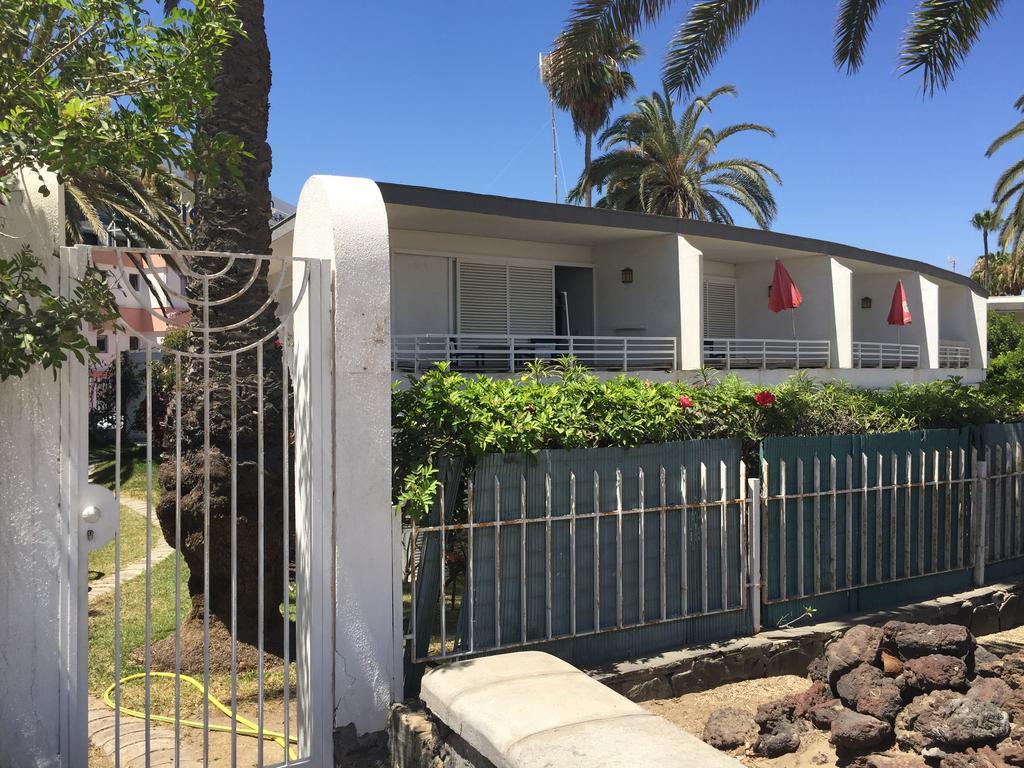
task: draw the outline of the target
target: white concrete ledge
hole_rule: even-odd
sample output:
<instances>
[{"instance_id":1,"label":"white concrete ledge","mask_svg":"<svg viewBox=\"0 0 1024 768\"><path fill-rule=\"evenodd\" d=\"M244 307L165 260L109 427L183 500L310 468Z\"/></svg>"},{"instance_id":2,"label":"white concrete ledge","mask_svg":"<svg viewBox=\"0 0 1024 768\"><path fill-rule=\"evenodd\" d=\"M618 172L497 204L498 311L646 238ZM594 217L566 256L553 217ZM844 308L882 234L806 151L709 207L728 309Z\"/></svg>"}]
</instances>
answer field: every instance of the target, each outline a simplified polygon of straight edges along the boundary
<instances>
[{"instance_id":1,"label":"white concrete ledge","mask_svg":"<svg viewBox=\"0 0 1024 768\"><path fill-rule=\"evenodd\" d=\"M648 712L560 659L542 652L526 651L459 662L435 668L424 675L420 697L434 715L498 768L567 768L585 765L591 768L656 765L665 768L735 768L741 764L663 719Z\"/></svg>"}]
</instances>

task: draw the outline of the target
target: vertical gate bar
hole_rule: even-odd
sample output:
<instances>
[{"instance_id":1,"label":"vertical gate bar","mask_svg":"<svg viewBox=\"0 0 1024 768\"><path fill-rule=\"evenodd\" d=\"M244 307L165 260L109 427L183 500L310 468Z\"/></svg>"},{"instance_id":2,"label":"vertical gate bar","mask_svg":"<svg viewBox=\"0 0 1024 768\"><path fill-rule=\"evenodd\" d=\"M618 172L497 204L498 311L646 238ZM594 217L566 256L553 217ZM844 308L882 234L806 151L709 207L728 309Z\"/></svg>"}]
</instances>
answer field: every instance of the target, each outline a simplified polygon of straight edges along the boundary
<instances>
[{"instance_id":1,"label":"vertical gate bar","mask_svg":"<svg viewBox=\"0 0 1024 768\"><path fill-rule=\"evenodd\" d=\"M813 578L813 589L815 595L820 594L821 590L821 547L820 524L820 502L821 498L820 471L820 460L816 453L813 462L813 483L814 487L813 508L813 522L812 526L813 536L813 565L814 569Z\"/></svg>"},{"instance_id":2,"label":"vertical gate bar","mask_svg":"<svg viewBox=\"0 0 1024 768\"><path fill-rule=\"evenodd\" d=\"M747 605L747 591L749 572L749 554L750 547L748 539L750 529L747 517L747 463L740 459L739 468L740 475L739 480L738 516L739 524L739 554L740 575L738 587L739 591L739 606L744 609Z\"/></svg>"},{"instance_id":3,"label":"vertical gate bar","mask_svg":"<svg viewBox=\"0 0 1024 768\"><path fill-rule=\"evenodd\" d=\"M894 450L891 454L891 475L890 482L892 487L890 497L890 528L888 540L889 552L889 580L897 580L897 553L898 531L898 456Z\"/></svg>"},{"instance_id":4,"label":"vertical gate bar","mask_svg":"<svg viewBox=\"0 0 1024 768\"><path fill-rule=\"evenodd\" d=\"M667 556L666 547L667 543L666 522L667 490L665 468L662 464L659 468L659 502L660 510L659 533L659 583L660 617L663 622L667 617Z\"/></svg>"},{"instance_id":5,"label":"vertical gate bar","mask_svg":"<svg viewBox=\"0 0 1024 768\"><path fill-rule=\"evenodd\" d=\"M919 449L919 484L917 532L918 544L918 576L923 575L925 571L925 539L926 517L927 471L927 455L924 449Z\"/></svg>"},{"instance_id":6,"label":"vertical gate bar","mask_svg":"<svg viewBox=\"0 0 1024 768\"><path fill-rule=\"evenodd\" d=\"M961 569L964 565L964 547L966 546L968 538L964 528L964 506L965 482L966 461L965 450L960 447L959 452L958 483L957 502L957 536L958 544L956 553L957 557L957 567Z\"/></svg>"},{"instance_id":7,"label":"vertical gate bar","mask_svg":"<svg viewBox=\"0 0 1024 768\"><path fill-rule=\"evenodd\" d=\"M940 463L939 453L937 449L933 449L933 474L932 515L931 521L932 525L931 553L931 572L938 572L938 534L939 530L938 517L939 513Z\"/></svg>"},{"instance_id":8,"label":"vertical gate bar","mask_svg":"<svg viewBox=\"0 0 1024 768\"><path fill-rule=\"evenodd\" d=\"M545 472L545 535L546 539L545 546L546 559L545 564L545 613L546 635L549 640L552 636L552 544L551 537L552 513L551 482L550 473Z\"/></svg>"},{"instance_id":9,"label":"vertical gate bar","mask_svg":"<svg viewBox=\"0 0 1024 768\"><path fill-rule=\"evenodd\" d=\"M502 646L501 617L501 579L502 575L501 566L501 481L496 473L494 477L495 535L494 547L495 551L495 580L494 584L495 600L495 611L494 615L495 625L495 648Z\"/></svg>"},{"instance_id":10,"label":"vertical gate bar","mask_svg":"<svg viewBox=\"0 0 1024 768\"><path fill-rule=\"evenodd\" d=\"M707 484L707 466L702 460L700 472L700 521L701 531L700 535L701 547L700 553L701 559L702 595L701 610L704 615L708 612L708 605L709 569L708 565L709 549L707 537L707 505L708 501Z\"/></svg>"},{"instance_id":11,"label":"vertical gate bar","mask_svg":"<svg viewBox=\"0 0 1024 768\"><path fill-rule=\"evenodd\" d=\"M1020 555L1024 546L1024 526L1022 526L1022 505L1024 505L1024 494L1022 494L1022 475L1024 475L1024 456L1022 456L1022 447L1020 442L1015 442L1015 497L1014 501L1015 519L1015 554ZM964 472L961 467L961 474Z\"/></svg>"},{"instance_id":12,"label":"vertical gate bar","mask_svg":"<svg viewBox=\"0 0 1024 768\"><path fill-rule=\"evenodd\" d=\"M620 468L616 468L616 545L616 611L617 625L620 629L623 625L622 565L622 514L623 510L622 493L622 474Z\"/></svg>"},{"instance_id":13,"label":"vertical gate bar","mask_svg":"<svg viewBox=\"0 0 1024 768\"><path fill-rule=\"evenodd\" d=\"M760 505L761 514L760 525L761 536L760 547L760 573L763 590L767 591L767 583L770 566L768 541L769 517L769 504L768 499L770 484L770 468L768 460L763 458L761 462Z\"/></svg>"},{"instance_id":14,"label":"vertical gate bar","mask_svg":"<svg viewBox=\"0 0 1024 768\"><path fill-rule=\"evenodd\" d=\"M439 591L440 605L440 637L441 641L440 656L443 657L447 655L447 632L446 609L446 580L447 576L446 561L447 549L445 517L447 488L445 483L442 483L439 489L439 511L440 565Z\"/></svg>"},{"instance_id":15,"label":"vertical gate bar","mask_svg":"<svg viewBox=\"0 0 1024 768\"><path fill-rule=\"evenodd\" d=\"M979 461L977 449L972 449L972 461L974 469L975 487L975 492L972 496L972 523L974 539L972 543L973 581L975 586L983 586L985 579L987 524L987 496L988 484L987 480L988 470L987 454L988 448L986 447L986 460Z\"/></svg>"},{"instance_id":16,"label":"vertical gate bar","mask_svg":"<svg viewBox=\"0 0 1024 768\"><path fill-rule=\"evenodd\" d=\"M638 614L640 623L644 623L646 619L645 600L645 580L646 576L645 561L645 519L646 515L645 508L645 477L643 468L641 465L638 469L638 497L639 501L638 524Z\"/></svg>"},{"instance_id":17,"label":"vertical gate bar","mask_svg":"<svg viewBox=\"0 0 1024 768\"><path fill-rule=\"evenodd\" d=\"M853 520L854 488L853 457L851 453L846 455L846 486L845 490L846 498L845 523L845 556L844 560L845 580L844 587L851 588L853 584Z\"/></svg>"},{"instance_id":18,"label":"vertical gate bar","mask_svg":"<svg viewBox=\"0 0 1024 768\"><path fill-rule=\"evenodd\" d=\"M181 712L180 703L181 681L181 626L180 622L181 612L181 410L181 389L182 385L181 370L181 354L177 351L174 356L175 362L175 545L175 601L174 605L175 619L175 684L174 763L176 767L180 766L180 724Z\"/></svg>"},{"instance_id":19,"label":"vertical gate bar","mask_svg":"<svg viewBox=\"0 0 1024 768\"><path fill-rule=\"evenodd\" d=\"M864 585L869 583L868 574L868 528L867 524L868 510L868 487L869 469L867 453L861 451L862 482L860 532L860 583Z\"/></svg>"},{"instance_id":20,"label":"vertical gate bar","mask_svg":"<svg viewBox=\"0 0 1024 768\"><path fill-rule=\"evenodd\" d=\"M760 543L761 539L761 504L762 500L761 483L759 479L755 478L748 481L750 491L749 495L750 515L750 588L749 604L751 608L752 630L755 635L761 631L761 620L762 598L761 591L762 581Z\"/></svg>"},{"instance_id":21,"label":"vertical gate bar","mask_svg":"<svg viewBox=\"0 0 1024 768\"><path fill-rule=\"evenodd\" d=\"M290 322L286 322L281 330L283 336L281 368L282 394L281 406L282 410L282 507L283 541L283 601L282 621L284 661L283 668L283 705L284 763L291 763L289 707L290 703L290 613L291 609L290 590L290 481L289 408L288 404L289 378L288 360L289 352Z\"/></svg>"},{"instance_id":22,"label":"vertical gate bar","mask_svg":"<svg viewBox=\"0 0 1024 768\"><path fill-rule=\"evenodd\" d=\"M883 481L884 469L883 458L881 452L876 452L876 486L875 531L875 581L880 583L882 579L883 541L883 528L882 524L883 514Z\"/></svg>"},{"instance_id":23,"label":"vertical gate bar","mask_svg":"<svg viewBox=\"0 0 1024 768\"><path fill-rule=\"evenodd\" d=\"M231 530L230 534L231 560L231 706L232 712L231 735L231 767L235 767L237 763L237 639L237 581L238 577L237 560L237 522L238 516L237 499L237 354L233 352L230 356L231 440Z\"/></svg>"},{"instance_id":24,"label":"vertical gate bar","mask_svg":"<svg viewBox=\"0 0 1024 768\"><path fill-rule=\"evenodd\" d=\"M520 579L520 626L521 642L525 645L527 638L527 622L528 618L527 593L527 549L526 545L527 531L527 483L525 474L520 475L520 515L521 521L519 525L520 559L519 575Z\"/></svg>"},{"instance_id":25,"label":"vertical gate bar","mask_svg":"<svg viewBox=\"0 0 1024 768\"><path fill-rule=\"evenodd\" d=\"M687 499L687 475L685 466L680 465L680 505L681 521L680 560L681 564L680 569L681 616L686 616L689 612L688 575L688 523L689 511Z\"/></svg>"},{"instance_id":26,"label":"vertical gate bar","mask_svg":"<svg viewBox=\"0 0 1024 768\"><path fill-rule=\"evenodd\" d=\"M593 508L594 512L593 525L594 550L593 559L594 578L593 583L594 617L594 632L599 631L601 627L600 616L600 516L600 482L598 470L593 471Z\"/></svg>"},{"instance_id":27,"label":"vertical gate bar","mask_svg":"<svg viewBox=\"0 0 1024 768\"><path fill-rule=\"evenodd\" d=\"M475 518L475 490L473 474L467 479L467 509L468 527L467 536L468 540L467 567L467 594L469 603L468 610L468 645L470 654L475 651L475 596L474 573L474 540Z\"/></svg>"},{"instance_id":28,"label":"vertical gate bar","mask_svg":"<svg viewBox=\"0 0 1024 768\"><path fill-rule=\"evenodd\" d=\"M202 305L203 309L203 407L204 419L203 526L203 678L204 689L209 690L210 651L209 646L209 610L210 558L210 453L211 447L210 424L210 330L209 277L204 275L202 279L203 297ZM209 698L204 696L203 709L203 764L209 766Z\"/></svg>"},{"instance_id":29,"label":"vertical gate bar","mask_svg":"<svg viewBox=\"0 0 1024 768\"><path fill-rule=\"evenodd\" d=\"M720 557L721 587L721 609L725 611L728 607L729 579L728 534L728 499L727 466L723 459L720 463Z\"/></svg>"},{"instance_id":30,"label":"vertical gate bar","mask_svg":"<svg viewBox=\"0 0 1024 768\"><path fill-rule=\"evenodd\" d=\"M570 472L570 517L569 522L570 556L570 634L575 637L577 633L577 611L576 607L577 575L576 546L576 517L577 513L576 500L576 477L574 472Z\"/></svg>"},{"instance_id":31,"label":"vertical gate bar","mask_svg":"<svg viewBox=\"0 0 1024 768\"><path fill-rule=\"evenodd\" d=\"M952 496L954 488L953 461L953 454L951 448L947 448L946 455L946 473L947 477L946 488L946 499L944 517L944 570L950 570L952 567L951 563L952 507Z\"/></svg>"},{"instance_id":32,"label":"vertical gate bar","mask_svg":"<svg viewBox=\"0 0 1024 768\"><path fill-rule=\"evenodd\" d=\"M788 596L787 581L788 571L787 548L787 490L786 463L785 459L779 459L779 494L780 508L779 531L779 598L785 600Z\"/></svg>"},{"instance_id":33,"label":"vertical gate bar","mask_svg":"<svg viewBox=\"0 0 1024 768\"><path fill-rule=\"evenodd\" d=\"M116 428L115 433L115 497L118 507L118 524L115 535L114 612L114 656L115 678L115 731L114 735L115 747L115 768L120 768L120 725L121 691L121 581L120 577L121 563L120 505L121 499L120 481L121 475L121 428ZM120 427L119 420L122 412L121 395L121 356L119 352L115 356L115 411L118 427ZM180 476L180 461L178 471Z\"/></svg>"},{"instance_id":34,"label":"vertical gate bar","mask_svg":"<svg viewBox=\"0 0 1024 768\"><path fill-rule=\"evenodd\" d=\"M257 521L258 544L257 559L257 638L258 642L257 687L257 728L258 732L257 755L257 767L262 768L264 763L263 744L263 736L265 716L265 681L264 658L265 608L264 585L265 555L265 485L264 448L264 377L263 368L264 362L263 343L256 345L257 391Z\"/></svg>"},{"instance_id":35,"label":"vertical gate bar","mask_svg":"<svg viewBox=\"0 0 1024 768\"><path fill-rule=\"evenodd\" d=\"M830 533L829 550L829 561L830 589L834 591L838 589L837 580L837 532L836 528L837 522L837 462L834 454L830 453L829 462L830 501L829 518Z\"/></svg>"},{"instance_id":36,"label":"vertical gate bar","mask_svg":"<svg viewBox=\"0 0 1024 768\"><path fill-rule=\"evenodd\" d=\"M1003 454L1003 446L996 444L994 452L995 456L992 489L993 500L994 532L992 552L992 561L1001 560L1005 553L1005 542L1003 512L1003 477L1004 473Z\"/></svg>"},{"instance_id":37,"label":"vertical gate bar","mask_svg":"<svg viewBox=\"0 0 1024 768\"><path fill-rule=\"evenodd\" d=\"M802 597L806 594L805 587L805 529L804 466L802 457L798 457L796 461L796 515L797 563L797 595Z\"/></svg>"},{"instance_id":38,"label":"vertical gate bar","mask_svg":"<svg viewBox=\"0 0 1024 768\"><path fill-rule=\"evenodd\" d=\"M913 483L912 454L908 449L905 456L904 528L903 565L903 578L909 578L911 574L912 506L912 487Z\"/></svg>"},{"instance_id":39,"label":"vertical gate bar","mask_svg":"<svg viewBox=\"0 0 1024 768\"><path fill-rule=\"evenodd\" d=\"M145 358L146 371L145 375L146 459L146 494L145 545L146 549L145 560L145 644L144 657L145 679L145 722L146 768L150 767L151 727L151 704L152 700L151 679L152 655L151 647L152 641L152 512L153 489L152 484L152 403L153 396L152 379L152 343L146 339Z\"/></svg>"}]
</instances>

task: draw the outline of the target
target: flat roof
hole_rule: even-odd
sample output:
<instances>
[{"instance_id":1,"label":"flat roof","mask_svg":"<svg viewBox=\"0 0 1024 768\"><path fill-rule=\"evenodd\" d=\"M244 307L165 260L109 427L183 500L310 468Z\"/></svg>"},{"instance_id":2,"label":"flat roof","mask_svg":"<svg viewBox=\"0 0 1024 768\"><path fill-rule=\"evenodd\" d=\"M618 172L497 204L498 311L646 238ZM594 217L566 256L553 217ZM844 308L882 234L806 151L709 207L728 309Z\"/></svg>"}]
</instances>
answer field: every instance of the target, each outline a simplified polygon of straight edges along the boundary
<instances>
[{"instance_id":1,"label":"flat roof","mask_svg":"<svg viewBox=\"0 0 1024 768\"><path fill-rule=\"evenodd\" d=\"M454 228L455 216L437 216L436 212L467 214L472 218L458 217L461 224L471 223L473 230L464 233L494 236L498 218L520 220L523 226L503 227L504 237L549 242L566 242L566 224L574 230L573 242L588 241L593 244L637 237L638 233L683 235L697 248L706 252L706 241L751 245L778 250L780 259L788 253L816 254L873 264L892 269L914 271L940 280L965 286L987 298L987 292L971 278L928 263L834 242L764 230L627 211L562 204L427 187L381 182L376 182L397 228L463 232L464 227ZM275 229L290 221L290 217L277 225Z\"/></svg>"}]
</instances>

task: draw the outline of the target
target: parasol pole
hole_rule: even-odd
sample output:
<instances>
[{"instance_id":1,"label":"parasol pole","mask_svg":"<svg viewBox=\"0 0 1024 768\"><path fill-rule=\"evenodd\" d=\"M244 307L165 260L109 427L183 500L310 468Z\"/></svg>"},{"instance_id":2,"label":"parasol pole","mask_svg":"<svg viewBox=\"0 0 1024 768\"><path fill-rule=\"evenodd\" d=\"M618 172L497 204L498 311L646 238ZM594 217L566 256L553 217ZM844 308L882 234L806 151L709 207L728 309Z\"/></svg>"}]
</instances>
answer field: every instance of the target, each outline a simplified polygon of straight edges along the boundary
<instances>
[{"instance_id":1,"label":"parasol pole","mask_svg":"<svg viewBox=\"0 0 1024 768\"><path fill-rule=\"evenodd\" d=\"M795 325L795 308L791 309L792 330L793 338L795 341L797 337Z\"/></svg>"}]
</instances>

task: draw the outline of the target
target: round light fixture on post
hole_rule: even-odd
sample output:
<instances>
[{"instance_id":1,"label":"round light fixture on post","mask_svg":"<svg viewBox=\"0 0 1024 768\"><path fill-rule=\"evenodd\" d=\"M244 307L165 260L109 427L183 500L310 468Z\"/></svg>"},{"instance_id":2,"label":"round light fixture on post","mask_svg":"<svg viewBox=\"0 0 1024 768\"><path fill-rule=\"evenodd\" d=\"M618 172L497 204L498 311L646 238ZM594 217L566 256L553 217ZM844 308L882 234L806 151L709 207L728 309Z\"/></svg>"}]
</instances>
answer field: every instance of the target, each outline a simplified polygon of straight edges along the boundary
<instances>
[{"instance_id":1,"label":"round light fixture on post","mask_svg":"<svg viewBox=\"0 0 1024 768\"><path fill-rule=\"evenodd\" d=\"M632 269L627 267L621 270L621 282L624 284L629 284L633 283L634 279L634 274Z\"/></svg>"}]
</instances>

